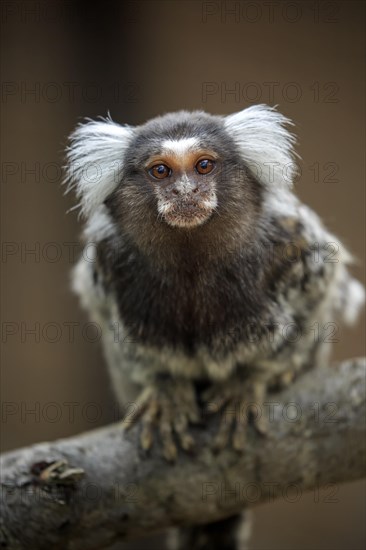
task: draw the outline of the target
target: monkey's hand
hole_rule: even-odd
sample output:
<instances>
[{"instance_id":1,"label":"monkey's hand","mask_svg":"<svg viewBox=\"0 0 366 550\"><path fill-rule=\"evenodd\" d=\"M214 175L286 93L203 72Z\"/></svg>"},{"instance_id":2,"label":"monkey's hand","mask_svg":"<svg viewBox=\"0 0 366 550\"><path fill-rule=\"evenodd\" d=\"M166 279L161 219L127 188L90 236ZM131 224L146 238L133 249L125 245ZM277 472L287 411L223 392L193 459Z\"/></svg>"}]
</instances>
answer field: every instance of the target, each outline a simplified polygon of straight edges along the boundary
<instances>
[{"instance_id":1,"label":"monkey's hand","mask_svg":"<svg viewBox=\"0 0 366 550\"><path fill-rule=\"evenodd\" d=\"M122 425L125 430L129 429L139 421L142 425L140 440L141 447L146 451L152 447L154 441L155 431L159 432L164 458L173 463L177 456L177 446L175 440L179 441L179 447L188 452L194 447L194 441L188 430L189 423L198 423L200 418L194 387L189 380L181 380L164 379L155 381L153 385L148 386L142 391L135 404L133 412L124 419Z\"/></svg>"},{"instance_id":2,"label":"monkey's hand","mask_svg":"<svg viewBox=\"0 0 366 550\"><path fill-rule=\"evenodd\" d=\"M228 380L215 384L205 391L202 397L208 414L220 413L220 421L218 430L213 443L213 447L216 451L220 451L229 445L230 439L230 435L232 434L231 444L234 449L240 452L244 451L245 445L246 433L249 419L251 418L257 431L264 435L267 431L267 421L266 412L263 405L267 390L267 384L265 380L256 378L245 380L239 376L235 375Z\"/></svg>"}]
</instances>

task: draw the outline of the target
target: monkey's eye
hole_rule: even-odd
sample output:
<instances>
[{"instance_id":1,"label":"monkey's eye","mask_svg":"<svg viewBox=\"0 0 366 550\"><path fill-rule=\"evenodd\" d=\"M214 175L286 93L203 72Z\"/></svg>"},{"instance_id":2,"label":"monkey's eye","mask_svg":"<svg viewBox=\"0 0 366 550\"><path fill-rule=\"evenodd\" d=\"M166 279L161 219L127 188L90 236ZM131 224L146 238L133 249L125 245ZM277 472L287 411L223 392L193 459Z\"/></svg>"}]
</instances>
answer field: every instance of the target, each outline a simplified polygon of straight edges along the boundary
<instances>
[{"instance_id":1,"label":"monkey's eye","mask_svg":"<svg viewBox=\"0 0 366 550\"><path fill-rule=\"evenodd\" d=\"M200 174L204 175L210 173L213 169L215 165L215 162L209 159L203 159L199 161L198 161L195 167L197 172Z\"/></svg>"},{"instance_id":2,"label":"monkey's eye","mask_svg":"<svg viewBox=\"0 0 366 550\"><path fill-rule=\"evenodd\" d=\"M167 166L163 164L157 164L148 170L149 174L156 179L164 179L170 176L171 174L171 169Z\"/></svg>"}]
</instances>

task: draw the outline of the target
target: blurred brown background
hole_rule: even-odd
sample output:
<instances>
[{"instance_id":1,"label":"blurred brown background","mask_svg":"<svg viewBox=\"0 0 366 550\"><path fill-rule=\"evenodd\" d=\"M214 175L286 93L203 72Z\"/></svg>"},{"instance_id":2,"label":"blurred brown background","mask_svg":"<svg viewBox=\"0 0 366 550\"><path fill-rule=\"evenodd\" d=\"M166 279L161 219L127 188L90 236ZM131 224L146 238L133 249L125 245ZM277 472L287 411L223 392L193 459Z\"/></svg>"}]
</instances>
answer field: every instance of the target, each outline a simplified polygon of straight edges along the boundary
<instances>
[{"instance_id":1,"label":"blurred brown background","mask_svg":"<svg viewBox=\"0 0 366 550\"><path fill-rule=\"evenodd\" d=\"M71 435L116 420L116 412L99 343L69 288L69 271L78 253L77 241L80 228L76 213L65 214L73 204L73 196L64 196L60 185L65 139L81 117L111 114L120 123L138 124L153 116L176 109L203 109L218 114L230 113L256 103L278 104L281 111L296 122L302 173L296 193L322 216L330 228L339 235L359 260L353 271L357 277L364 281L364 148L364 3L356 1L263 2L167 1L102 2L98 7L89 2L2 1L2 222L2 451L36 442ZM303 495L296 503L282 501L256 509L252 548L256 550L357 550L364 548L365 486L362 482L341 486L331 500L328 492ZM364 321L354 330L340 330L334 356L341 358L364 354ZM156 538L146 546L162 548Z\"/></svg>"}]
</instances>

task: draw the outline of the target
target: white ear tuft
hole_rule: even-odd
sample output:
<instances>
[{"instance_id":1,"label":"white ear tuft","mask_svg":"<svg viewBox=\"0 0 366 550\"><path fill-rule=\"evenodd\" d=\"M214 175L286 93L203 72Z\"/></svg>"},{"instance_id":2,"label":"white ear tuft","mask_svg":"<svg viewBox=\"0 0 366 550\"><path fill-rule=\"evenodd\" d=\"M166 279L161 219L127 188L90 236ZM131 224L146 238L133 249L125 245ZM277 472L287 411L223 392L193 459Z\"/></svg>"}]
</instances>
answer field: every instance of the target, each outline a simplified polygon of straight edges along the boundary
<instances>
[{"instance_id":1,"label":"white ear tuft","mask_svg":"<svg viewBox=\"0 0 366 550\"><path fill-rule=\"evenodd\" d=\"M297 171L294 148L296 137L286 129L286 125L293 125L292 121L276 111L275 107L272 108L266 105L256 105L225 117L225 127L240 149L241 156L252 172L260 181L267 185L291 186Z\"/></svg>"},{"instance_id":2,"label":"white ear tuft","mask_svg":"<svg viewBox=\"0 0 366 550\"><path fill-rule=\"evenodd\" d=\"M79 125L70 137L71 144L67 151L66 183L68 184L68 189L75 188L79 200L82 214L88 217L92 215L117 186L120 180L121 170L123 166L125 153L131 141L134 131L132 127L118 125L110 119L104 119L100 121L92 121Z\"/></svg>"}]
</instances>

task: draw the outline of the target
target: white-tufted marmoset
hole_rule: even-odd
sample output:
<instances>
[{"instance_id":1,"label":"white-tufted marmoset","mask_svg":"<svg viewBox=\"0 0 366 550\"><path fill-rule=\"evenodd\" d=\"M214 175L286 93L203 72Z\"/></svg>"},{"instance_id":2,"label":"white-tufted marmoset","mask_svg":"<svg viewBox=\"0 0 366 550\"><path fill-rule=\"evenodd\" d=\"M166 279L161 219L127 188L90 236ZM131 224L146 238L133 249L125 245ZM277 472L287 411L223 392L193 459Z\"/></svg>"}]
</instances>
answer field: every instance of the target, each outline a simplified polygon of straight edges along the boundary
<instances>
[{"instance_id":1,"label":"white-tufted marmoset","mask_svg":"<svg viewBox=\"0 0 366 550\"><path fill-rule=\"evenodd\" d=\"M140 424L142 448L160 447L166 459L175 461L179 447L188 452L195 444L188 427L200 418L202 402L222 413L222 419L213 445L219 450L229 444L244 452L247 415L224 415L226 407L247 407L258 431L267 431L265 411L261 407L268 388L285 383L326 356L339 320L354 321L364 299L363 287L346 270L352 258L337 238L327 231L316 214L294 196L292 186L296 173L295 137L287 130L291 122L273 108L258 105L228 116L214 116L200 111L165 114L137 127L123 126L106 119L81 124L73 133L68 151L67 177L70 185L75 188L82 214L86 221L83 238L88 251L82 256L73 272L73 286L91 316L102 328L104 349L116 395L123 405L136 400L136 410L125 419L125 425ZM203 387L205 391L198 397L198 389Z\"/></svg>"}]
</instances>

